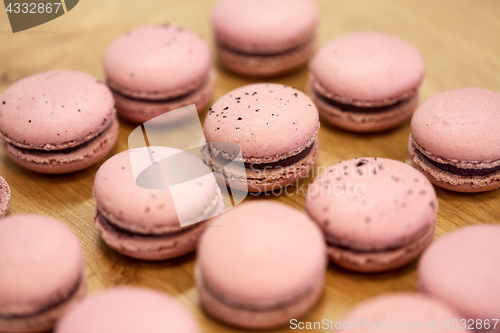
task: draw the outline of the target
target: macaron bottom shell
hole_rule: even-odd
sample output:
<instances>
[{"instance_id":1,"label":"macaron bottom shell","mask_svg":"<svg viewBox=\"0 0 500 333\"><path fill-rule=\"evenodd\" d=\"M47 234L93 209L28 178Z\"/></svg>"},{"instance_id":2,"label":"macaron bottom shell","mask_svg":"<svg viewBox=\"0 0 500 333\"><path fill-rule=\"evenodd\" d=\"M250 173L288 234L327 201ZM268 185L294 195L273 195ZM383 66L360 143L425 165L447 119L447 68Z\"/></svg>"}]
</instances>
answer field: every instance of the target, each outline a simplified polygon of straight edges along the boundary
<instances>
[{"instance_id":1,"label":"macaron bottom shell","mask_svg":"<svg viewBox=\"0 0 500 333\"><path fill-rule=\"evenodd\" d=\"M195 281L201 304L204 310L212 316L224 322L234 326L246 329L254 329L259 330L270 329L285 325L289 322L291 318L297 318L303 315L311 309L318 301L322 294L324 283L324 273L311 285L306 290L300 291L289 299L289 301L277 303L271 303L264 305L258 305L241 303L226 299L224 296L219 294L207 285L197 265L195 268Z\"/></svg>"},{"instance_id":2,"label":"macaron bottom shell","mask_svg":"<svg viewBox=\"0 0 500 333\"><path fill-rule=\"evenodd\" d=\"M153 261L173 259L189 253L195 250L199 240L209 225L211 220L210 218L206 220L184 227L175 232L156 235L154 234L140 234L131 232L118 227L113 224L102 215L97 206L94 218L94 223L105 243L116 251L122 254L136 259ZM220 214L224 211L224 203L219 189L217 196L217 202L213 210L208 216L212 216Z\"/></svg>"},{"instance_id":3,"label":"macaron bottom shell","mask_svg":"<svg viewBox=\"0 0 500 333\"><path fill-rule=\"evenodd\" d=\"M216 75L213 70L207 79L196 89L184 95L164 100L159 100L135 99L123 94L116 90L112 90L116 103L117 110L121 117L133 123L143 123L153 118L165 113L188 105L195 104L198 112L203 111L211 102L214 90Z\"/></svg>"},{"instance_id":4,"label":"macaron bottom shell","mask_svg":"<svg viewBox=\"0 0 500 333\"><path fill-rule=\"evenodd\" d=\"M313 167L317 159L319 148L319 140L316 138L313 142L312 146L308 154L301 159L288 166L273 168L258 169L254 168L245 168L245 174L242 174L239 169L235 169L230 165L224 169L224 176L221 171L213 169L217 180L223 183L227 182L226 177L229 178L232 187L237 190L247 191L253 193L261 193L265 192L278 191L283 188L296 182L302 178L306 177ZM212 157L209 157L206 148L203 152L203 158L206 164L213 165L209 160ZM217 155L216 159L221 159L214 164L222 165L222 157Z\"/></svg>"},{"instance_id":5,"label":"macaron bottom shell","mask_svg":"<svg viewBox=\"0 0 500 333\"><path fill-rule=\"evenodd\" d=\"M448 190L452 191L470 193L474 193L494 190L500 188L500 170L487 175L477 176L461 176L441 169L434 165L416 148L416 144L411 134L408 143L409 154L415 168L421 172L435 185Z\"/></svg>"},{"instance_id":6,"label":"macaron bottom shell","mask_svg":"<svg viewBox=\"0 0 500 333\"><path fill-rule=\"evenodd\" d=\"M370 107L366 107L366 111L357 111L343 110L329 99L321 95L309 86L309 93L311 98L317 107L321 117L331 124L339 128L349 131L363 133L385 131L393 128L399 125L409 118L417 108L419 100L419 96L418 92L404 101L398 102L389 107L385 110L378 111L370 110Z\"/></svg>"},{"instance_id":7,"label":"macaron bottom shell","mask_svg":"<svg viewBox=\"0 0 500 333\"><path fill-rule=\"evenodd\" d=\"M9 317L9 315L5 316L0 316L0 332L11 333L26 333L45 332L53 328L57 321L65 311L76 304L86 296L87 286L83 271L79 280L77 281L72 289L63 293L60 299L55 302L47 303L42 309L34 311L32 314L17 315Z\"/></svg>"},{"instance_id":8,"label":"macaron bottom shell","mask_svg":"<svg viewBox=\"0 0 500 333\"><path fill-rule=\"evenodd\" d=\"M249 77L263 78L277 76L291 72L306 64L313 54L315 49L315 40L311 39L305 43L290 50L275 54L252 54L234 50L218 42L216 46L216 53L220 64L226 69L237 74Z\"/></svg>"},{"instance_id":9,"label":"macaron bottom shell","mask_svg":"<svg viewBox=\"0 0 500 333\"><path fill-rule=\"evenodd\" d=\"M48 151L32 149L22 149L4 141L3 144L4 150L10 158L14 160L20 166L32 171L47 174L60 174L69 173L86 169L104 158L113 148L116 142L118 135L119 125L118 120L115 116L108 127L96 137L87 142L73 148L58 150Z\"/></svg>"},{"instance_id":10,"label":"macaron bottom shell","mask_svg":"<svg viewBox=\"0 0 500 333\"><path fill-rule=\"evenodd\" d=\"M178 257L194 251L199 239L209 224L207 221L198 223L191 227L187 227L184 231L175 233L158 236L142 236L138 235L130 236L115 230L100 213L96 213L95 221L95 225L105 243L116 251L122 254L136 259L153 261L162 260L166 260Z\"/></svg>"},{"instance_id":11,"label":"macaron bottom shell","mask_svg":"<svg viewBox=\"0 0 500 333\"><path fill-rule=\"evenodd\" d=\"M375 252L363 251L359 251L338 247L328 243L328 253L331 261L342 267L353 271L365 273L375 273L389 271L407 265L418 257L433 241L435 228L433 223L431 227L417 238L409 241L406 245L393 249L389 249Z\"/></svg>"}]
</instances>

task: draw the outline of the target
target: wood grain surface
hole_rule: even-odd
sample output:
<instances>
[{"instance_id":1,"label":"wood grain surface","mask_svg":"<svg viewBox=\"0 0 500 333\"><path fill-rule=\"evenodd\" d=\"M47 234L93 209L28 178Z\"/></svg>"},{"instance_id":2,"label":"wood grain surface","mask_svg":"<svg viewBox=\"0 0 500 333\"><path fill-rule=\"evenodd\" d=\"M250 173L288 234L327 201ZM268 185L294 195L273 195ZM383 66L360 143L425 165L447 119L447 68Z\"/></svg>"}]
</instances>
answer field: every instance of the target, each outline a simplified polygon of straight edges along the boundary
<instances>
[{"instance_id":1,"label":"wood grain surface","mask_svg":"<svg viewBox=\"0 0 500 333\"><path fill-rule=\"evenodd\" d=\"M500 0L355 0L349 1L317 0L321 15L319 31L319 45L323 45L333 38L345 33L356 31L373 30L394 34L407 40L420 50L426 62L427 74L420 93L422 100L447 89L474 86L500 91ZM147 24L169 22L187 27L203 36L211 45L210 10L214 1L196 0L133 1L129 0L82 0L75 9L56 20L24 32L11 34L6 12L0 12L0 92L21 78L47 69L66 68L85 71L102 78L101 57L107 45L120 34L129 29ZM94 176L100 164L82 172L59 176L38 175L18 167L1 151L0 156L0 174L11 184L12 198L8 215L31 213L55 217L70 226L80 238L84 249L89 293L113 286L126 285L144 286L163 291L177 298L193 312L204 332L239 332L207 316L200 308L193 278L195 253L172 261L152 263L130 259L116 253L104 244L93 225L92 217L95 205L92 195L92 187ZM301 321L338 320L350 307L363 300L382 293L416 290L417 278L415 263L404 268L389 273L367 275L351 273L331 265L328 269L324 294L318 303ZM321 141L318 166L329 166L342 160L365 156L376 156L408 161L406 145L410 129L407 121L403 126L389 132L373 135L358 135L337 130L323 123L319 135ZM500 223L499 191L476 194L455 193L436 188L440 205L437 221L436 237L463 226L480 223ZM235 76L216 66L217 76L215 99L234 88L258 81ZM304 91L307 83L307 67L294 73L271 81L290 85ZM303 210L305 187L301 191L299 186L293 194L266 199L280 201ZM112 154L127 150L127 136L135 126L121 122L119 141ZM285 327L275 332L288 332L290 328ZM307 184L312 179L305 179L301 184Z\"/></svg>"}]
</instances>

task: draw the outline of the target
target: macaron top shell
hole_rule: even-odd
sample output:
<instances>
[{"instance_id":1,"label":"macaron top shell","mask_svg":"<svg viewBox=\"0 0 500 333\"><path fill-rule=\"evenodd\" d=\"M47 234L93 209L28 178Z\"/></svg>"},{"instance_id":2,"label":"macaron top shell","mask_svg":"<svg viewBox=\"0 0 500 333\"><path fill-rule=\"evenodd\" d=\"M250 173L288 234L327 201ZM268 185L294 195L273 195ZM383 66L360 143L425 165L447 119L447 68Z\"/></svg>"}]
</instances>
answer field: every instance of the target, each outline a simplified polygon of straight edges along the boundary
<instances>
[{"instance_id":1,"label":"macaron top shell","mask_svg":"<svg viewBox=\"0 0 500 333\"><path fill-rule=\"evenodd\" d=\"M154 25L132 30L122 35L112 42L104 54L103 63L105 73L108 79L112 81L133 96L163 99L181 95L189 92L200 85L208 76L211 66L211 52L206 42L197 35L183 28L169 25Z\"/></svg>"},{"instance_id":2,"label":"macaron top shell","mask_svg":"<svg viewBox=\"0 0 500 333\"><path fill-rule=\"evenodd\" d=\"M71 290L75 285L83 271L83 256L80 243L77 237L69 228L59 221L45 217L33 215L18 215L2 219L0 226L0 313L25 313L35 311L48 303L57 301L63 295Z\"/></svg>"},{"instance_id":3,"label":"macaron top shell","mask_svg":"<svg viewBox=\"0 0 500 333\"><path fill-rule=\"evenodd\" d=\"M485 319L498 318L500 314L499 302L500 298L500 244L500 226L489 224L466 227L452 232L433 243L424 253L419 263L419 279L423 290L449 304L464 314L476 318Z\"/></svg>"},{"instance_id":4,"label":"macaron top shell","mask_svg":"<svg viewBox=\"0 0 500 333\"><path fill-rule=\"evenodd\" d=\"M179 216L186 221L207 215L206 209L213 208L216 204L218 189L215 178L208 168L199 160L193 157L186 162L190 168L199 167L202 172L206 169L204 176L175 185L177 199L173 199L170 187L157 189L143 188L136 184L134 173L137 175L151 165L151 160L147 148L139 148L129 151L125 151L115 155L106 161L97 171L94 183L93 193L100 211L115 224L124 228L129 231L141 233L161 233L176 230L180 228ZM183 152L177 149L166 147L150 147L152 158L159 163L164 159ZM158 184L166 181L162 172L158 179Z\"/></svg>"},{"instance_id":5,"label":"macaron top shell","mask_svg":"<svg viewBox=\"0 0 500 333\"><path fill-rule=\"evenodd\" d=\"M340 331L344 333L349 332L371 332L389 329L396 330L410 333L415 332L447 332L450 330L443 327L447 322L451 326L453 325L452 320L461 318L459 314L442 303L434 299L417 294L405 293L394 293L373 298L359 304L352 309L342 318L341 322L353 322L360 325L352 329L341 329ZM429 322L434 323L438 321L438 327L429 328ZM374 326L377 322L379 326L378 329ZM368 322L373 324L371 328Z\"/></svg>"},{"instance_id":6,"label":"macaron top shell","mask_svg":"<svg viewBox=\"0 0 500 333\"><path fill-rule=\"evenodd\" d=\"M326 250L323 236L320 231L304 213L283 204L265 201L256 201L242 204L215 219L212 228L207 229L200 242L198 250L198 266L204 280L212 289L230 299L240 302L265 304L287 300L306 290L320 277L326 266Z\"/></svg>"},{"instance_id":7,"label":"macaron top shell","mask_svg":"<svg viewBox=\"0 0 500 333\"><path fill-rule=\"evenodd\" d=\"M478 88L461 88L442 92L427 99L416 111L412 118L411 127L413 137L416 142L432 154L449 159L476 161L491 161L500 159L500 132L498 128L500 124L500 93Z\"/></svg>"},{"instance_id":8,"label":"macaron top shell","mask_svg":"<svg viewBox=\"0 0 500 333\"><path fill-rule=\"evenodd\" d=\"M264 53L284 51L310 39L314 33L318 22L318 13L314 2L310 0L221 0L215 5L212 15L212 20L217 38L226 45L240 51L252 53Z\"/></svg>"},{"instance_id":9,"label":"macaron top shell","mask_svg":"<svg viewBox=\"0 0 500 333\"><path fill-rule=\"evenodd\" d=\"M310 72L313 78L313 82L317 82L325 90L319 92L326 96L343 103L364 106L379 106L392 104L413 94L422 82L425 72L425 66L421 55L412 45L397 37L381 33L371 32L362 32L344 35L332 41L321 49L313 59L310 65Z\"/></svg>"},{"instance_id":10,"label":"macaron top shell","mask_svg":"<svg viewBox=\"0 0 500 333\"><path fill-rule=\"evenodd\" d=\"M318 130L319 126L318 110L312 101L305 94L298 90L285 85L269 83L259 83L240 87L228 93L215 102L206 117L204 125L204 133L208 142L230 142L238 144L244 157L265 157L285 154L303 147L306 143L310 142Z\"/></svg>"},{"instance_id":11,"label":"macaron top shell","mask_svg":"<svg viewBox=\"0 0 500 333\"><path fill-rule=\"evenodd\" d=\"M174 332L185 333L198 333L199 329L191 315L178 301L162 293L151 290L139 288L121 288L108 289L88 297L65 314L57 325L55 331L57 333L135 333L139 332L156 333Z\"/></svg>"},{"instance_id":12,"label":"macaron top shell","mask_svg":"<svg viewBox=\"0 0 500 333\"><path fill-rule=\"evenodd\" d=\"M438 208L438 202L433 186L423 174L403 162L382 158L359 158L338 163L319 175L309 187L305 208L308 213L319 225L325 233L327 239L334 243L362 250L384 250L390 247L403 245L421 233L427 232L435 221Z\"/></svg>"},{"instance_id":13,"label":"macaron top shell","mask_svg":"<svg viewBox=\"0 0 500 333\"><path fill-rule=\"evenodd\" d=\"M96 136L109 126L115 114L113 97L111 92L105 84L92 76L85 73L69 70L53 70L32 75L15 83L0 95L0 131L6 140L24 148L34 148L52 150L73 147Z\"/></svg>"}]
</instances>

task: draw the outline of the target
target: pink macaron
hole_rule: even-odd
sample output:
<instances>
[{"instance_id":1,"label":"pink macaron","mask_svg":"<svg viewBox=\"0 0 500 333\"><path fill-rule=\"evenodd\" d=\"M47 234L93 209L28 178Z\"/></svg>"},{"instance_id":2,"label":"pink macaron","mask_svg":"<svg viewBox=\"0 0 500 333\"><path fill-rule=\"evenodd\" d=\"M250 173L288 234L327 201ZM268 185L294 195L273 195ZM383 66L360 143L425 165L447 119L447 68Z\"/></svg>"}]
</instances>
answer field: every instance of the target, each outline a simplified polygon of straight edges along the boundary
<instances>
[{"instance_id":1,"label":"pink macaron","mask_svg":"<svg viewBox=\"0 0 500 333\"><path fill-rule=\"evenodd\" d=\"M207 230L200 242L195 273L196 284L202 306L207 312L220 320L229 324L249 329L266 329L286 324L293 318L297 318L312 308L322 294L327 258L323 237L320 230L304 213L283 204L261 200L242 204L213 220L213 227Z\"/></svg>"},{"instance_id":2,"label":"pink macaron","mask_svg":"<svg viewBox=\"0 0 500 333\"><path fill-rule=\"evenodd\" d=\"M194 103L199 111L203 110L211 100L213 93L215 78L215 74L212 69L211 52L206 42L197 35L181 27L166 25L155 25L138 28L125 33L112 42L105 52L103 59L103 64L106 80L115 97L118 113L127 120L137 123L142 123L166 112L180 108Z\"/></svg>"},{"instance_id":3,"label":"pink macaron","mask_svg":"<svg viewBox=\"0 0 500 333\"><path fill-rule=\"evenodd\" d=\"M66 309L85 295L86 288L82 250L77 236L61 222L50 218L33 215L17 215L3 219L0 224L0 332L43 332L52 328L56 320Z\"/></svg>"},{"instance_id":4,"label":"pink macaron","mask_svg":"<svg viewBox=\"0 0 500 333\"><path fill-rule=\"evenodd\" d=\"M408 293L394 293L372 298L357 305L346 314L340 321L336 323L337 332L345 333L356 332L369 332L392 331L414 333L420 332L427 333L467 332L467 328L461 328L458 322L460 315L455 311L439 301L435 299L416 294ZM455 319L457 322L455 326Z\"/></svg>"},{"instance_id":5,"label":"pink macaron","mask_svg":"<svg viewBox=\"0 0 500 333\"><path fill-rule=\"evenodd\" d=\"M318 12L313 0L221 0L215 6L212 13L212 22L215 39L217 56L222 66L231 71L245 76L256 77L268 77L286 73L292 71L305 64L310 58L314 52L315 38L318 19Z\"/></svg>"},{"instance_id":6,"label":"pink macaron","mask_svg":"<svg viewBox=\"0 0 500 333\"><path fill-rule=\"evenodd\" d=\"M147 333L199 333L200 331L192 315L179 302L167 295L160 292L141 288L121 287L106 290L92 295L66 313L57 324L54 333L136 333L140 332Z\"/></svg>"},{"instance_id":7,"label":"pink macaron","mask_svg":"<svg viewBox=\"0 0 500 333\"><path fill-rule=\"evenodd\" d=\"M11 193L10 188L8 184L4 178L0 176L0 218L3 218L6 214L9 207L9 205L11 197Z\"/></svg>"},{"instance_id":8,"label":"pink macaron","mask_svg":"<svg viewBox=\"0 0 500 333\"><path fill-rule=\"evenodd\" d=\"M414 167L421 171L436 185L452 191L465 192L477 192L493 190L500 187L500 133L498 129L500 122L500 93L478 88L461 88L440 93L425 101L416 111L411 121L411 133L408 144L409 150Z\"/></svg>"},{"instance_id":9,"label":"pink macaron","mask_svg":"<svg viewBox=\"0 0 500 333\"><path fill-rule=\"evenodd\" d=\"M317 109L312 102L304 93L285 85L266 83L260 83L240 87L228 93L215 102L205 118L204 131L207 142L230 142L238 145L241 151L242 161L235 157L233 152L223 150L223 146L212 148L210 156L205 149L205 159L214 157L218 159L232 160L245 163L246 175L232 173L230 168L226 170L227 174L236 184L241 183L240 188L256 193L280 190L283 187L294 183L301 178L306 176L316 161L319 143L317 137L317 133L319 129L319 118ZM219 164L228 164L220 161L215 161Z\"/></svg>"},{"instance_id":10,"label":"pink macaron","mask_svg":"<svg viewBox=\"0 0 500 333\"><path fill-rule=\"evenodd\" d=\"M307 212L323 231L325 235L330 259L335 263L347 269L362 272L378 272L398 268L414 260L433 240L438 203L434 188L424 175L403 162L382 158L359 158L341 162L329 168L320 174L309 187L305 207Z\"/></svg>"},{"instance_id":11,"label":"pink macaron","mask_svg":"<svg viewBox=\"0 0 500 333\"><path fill-rule=\"evenodd\" d=\"M39 173L56 174L73 172L87 168L101 160L111 151L117 139L118 131L118 123L114 106L114 100L110 90L100 81L85 73L69 70L53 70L33 75L16 82L0 95L0 134L6 154L22 167Z\"/></svg>"},{"instance_id":12,"label":"pink macaron","mask_svg":"<svg viewBox=\"0 0 500 333\"><path fill-rule=\"evenodd\" d=\"M500 271L500 225L486 224L466 227L452 232L439 239L425 251L419 263L418 272L420 290L424 293L440 300L457 310L461 315L458 319L466 319L468 328L472 322L471 328L478 329L484 329L488 332L500 332L500 326ZM488 322L490 327L484 326ZM482 322L482 327L477 325Z\"/></svg>"},{"instance_id":13,"label":"pink macaron","mask_svg":"<svg viewBox=\"0 0 500 333\"><path fill-rule=\"evenodd\" d=\"M412 45L397 37L381 33L369 32L363 32L344 35L332 41L321 49L315 56L310 64L310 92L323 118L333 125L349 131L360 132L375 132L390 129L400 124L410 117L418 105L419 89L425 73L424 62L419 52Z\"/></svg>"},{"instance_id":14,"label":"pink macaron","mask_svg":"<svg viewBox=\"0 0 500 333\"><path fill-rule=\"evenodd\" d=\"M195 250L199 239L208 225L208 219L223 212L224 206L221 193L214 176L203 162L189 155L183 162L191 169L198 168L205 175L167 188L155 185L166 183L162 168L160 174L151 174L153 178L153 186L146 188L140 187L136 181L137 175L143 174L156 165L162 165L162 160L182 152L176 149L165 147L148 147L122 152L108 159L98 170L94 182L93 194L96 200L95 226L103 239L110 247L123 254L134 258L146 260L163 260L181 256ZM151 151L152 164L147 150Z\"/></svg>"}]
</instances>

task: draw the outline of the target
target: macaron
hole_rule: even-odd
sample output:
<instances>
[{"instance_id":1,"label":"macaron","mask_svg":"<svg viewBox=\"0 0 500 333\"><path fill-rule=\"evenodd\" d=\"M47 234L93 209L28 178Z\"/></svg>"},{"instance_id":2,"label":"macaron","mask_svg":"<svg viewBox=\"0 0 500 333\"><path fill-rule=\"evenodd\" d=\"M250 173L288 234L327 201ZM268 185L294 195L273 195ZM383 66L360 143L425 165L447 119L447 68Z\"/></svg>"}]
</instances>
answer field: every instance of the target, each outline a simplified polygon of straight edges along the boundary
<instances>
[{"instance_id":1,"label":"macaron","mask_svg":"<svg viewBox=\"0 0 500 333\"><path fill-rule=\"evenodd\" d=\"M331 261L340 266L357 272L380 272L398 268L414 260L433 240L438 203L434 188L424 175L403 162L382 158L359 158L341 162L332 166L320 174L308 188L305 207L306 211L324 232Z\"/></svg>"},{"instance_id":2,"label":"macaron","mask_svg":"<svg viewBox=\"0 0 500 333\"><path fill-rule=\"evenodd\" d=\"M106 81L115 96L118 113L124 118L135 123L142 123L166 112L180 108L194 103L199 111L204 110L211 100L213 93L215 78L215 73L212 69L211 52L206 42L200 37L194 33L181 27L169 25L154 25L139 28L129 31L122 35L112 42L106 50L103 59L103 65Z\"/></svg>"},{"instance_id":3,"label":"macaron","mask_svg":"<svg viewBox=\"0 0 500 333\"><path fill-rule=\"evenodd\" d=\"M234 152L224 149L224 145L211 146L210 153L205 149L204 159L208 162L209 158L218 165L226 165L231 161L244 162L246 174L232 172L231 168L225 169L226 176L234 182L235 186L256 193L276 191L306 176L313 166L317 158L319 143L317 137L319 126L318 112L313 102L303 93L289 86L269 83L259 83L240 87L228 93L215 102L205 118L204 133L208 143L227 142L238 144L242 157L235 156ZM224 175L217 171L215 175L220 178Z\"/></svg>"},{"instance_id":4,"label":"macaron","mask_svg":"<svg viewBox=\"0 0 500 333\"><path fill-rule=\"evenodd\" d=\"M293 318L298 318L312 308L322 294L327 260L326 249L321 231L305 214L289 206L280 203L261 200L241 204L212 221L214 227L207 230L200 242L195 271L195 280L201 304L207 313L226 323L248 329L267 329L287 324Z\"/></svg>"},{"instance_id":5,"label":"macaron","mask_svg":"<svg viewBox=\"0 0 500 333\"><path fill-rule=\"evenodd\" d=\"M361 32L344 35L335 39L319 50L310 63L310 93L324 120L335 126L345 130L356 132L376 132L390 129L402 123L412 115L418 105L419 97L419 88L425 74L424 62L418 50L407 42L397 37L377 32Z\"/></svg>"},{"instance_id":6,"label":"macaron","mask_svg":"<svg viewBox=\"0 0 500 333\"><path fill-rule=\"evenodd\" d=\"M199 239L208 225L208 219L223 212L224 205L221 193L214 176L202 161L186 153L182 164L185 168L198 169L202 176L179 184L168 186L173 180L164 179L163 166L167 158L174 158L183 151L166 147L145 147L122 152L108 159L98 170L94 181L93 194L96 200L95 225L102 238L111 248L129 257L146 260L163 260L178 257L195 250ZM136 182L142 175L151 179L149 188L140 187ZM154 174L156 165L160 167L160 173Z\"/></svg>"},{"instance_id":7,"label":"macaron","mask_svg":"<svg viewBox=\"0 0 500 333\"><path fill-rule=\"evenodd\" d=\"M62 313L85 295L86 289L83 256L80 243L76 235L64 224L51 218L33 215L18 215L4 218L0 223L0 332L44 332L51 329Z\"/></svg>"},{"instance_id":8,"label":"macaron","mask_svg":"<svg viewBox=\"0 0 500 333\"><path fill-rule=\"evenodd\" d=\"M251 77L271 77L292 71L307 63L314 52L316 32L318 21L318 12L313 0L221 0L215 6L212 13L212 22L218 59L221 65L227 69L238 74Z\"/></svg>"},{"instance_id":9,"label":"macaron","mask_svg":"<svg viewBox=\"0 0 500 333\"><path fill-rule=\"evenodd\" d=\"M433 96L425 101L416 111L411 121L411 133L408 144L409 151L414 167L421 171L436 185L449 190L461 192L477 192L493 190L500 187L500 134L498 130L500 123L500 93L478 88L462 88L443 92Z\"/></svg>"},{"instance_id":10,"label":"macaron","mask_svg":"<svg viewBox=\"0 0 500 333\"><path fill-rule=\"evenodd\" d=\"M11 197L11 193L10 188L8 184L4 178L0 176L0 218L4 217L6 215L9 205Z\"/></svg>"},{"instance_id":11,"label":"macaron","mask_svg":"<svg viewBox=\"0 0 500 333\"><path fill-rule=\"evenodd\" d=\"M339 323L339 328L336 332L346 333L351 332L377 332L389 330L412 333L420 332L435 333L443 333L453 331L469 331L461 327L458 323L461 317L458 313L446 305L435 299L416 294L406 293L396 293L379 296L365 301L357 305L346 314L344 316ZM456 326L453 320L457 320Z\"/></svg>"},{"instance_id":12,"label":"macaron","mask_svg":"<svg viewBox=\"0 0 500 333\"><path fill-rule=\"evenodd\" d=\"M156 291L143 288L131 287L115 287L89 296L65 314L58 323L54 333L133 333L141 332L154 333L176 332L183 333L199 333L200 331L193 317L186 308L176 300L166 294Z\"/></svg>"},{"instance_id":13,"label":"macaron","mask_svg":"<svg viewBox=\"0 0 500 333\"><path fill-rule=\"evenodd\" d=\"M107 86L97 79L87 74L71 70L52 70L27 77L15 83L0 95L0 134L6 154L22 167L39 173L54 174L69 173L87 168L101 160L111 151L117 139L118 127L113 96Z\"/></svg>"},{"instance_id":14,"label":"macaron","mask_svg":"<svg viewBox=\"0 0 500 333\"><path fill-rule=\"evenodd\" d=\"M484 329L488 332L498 332L500 328L500 322L493 320L500 318L500 256L500 225L486 224L482 225L468 226L449 233L438 240L423 253L418 269L419 287L420 291L442 301L457 310L461 315L458 319L466 319L468 327L478 329ZM489 323L490 327L485 326ZM479 326L480 322L483 326Z\"/></svg>"}]
</instances>

